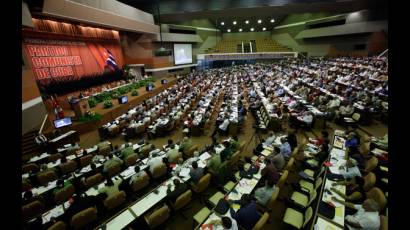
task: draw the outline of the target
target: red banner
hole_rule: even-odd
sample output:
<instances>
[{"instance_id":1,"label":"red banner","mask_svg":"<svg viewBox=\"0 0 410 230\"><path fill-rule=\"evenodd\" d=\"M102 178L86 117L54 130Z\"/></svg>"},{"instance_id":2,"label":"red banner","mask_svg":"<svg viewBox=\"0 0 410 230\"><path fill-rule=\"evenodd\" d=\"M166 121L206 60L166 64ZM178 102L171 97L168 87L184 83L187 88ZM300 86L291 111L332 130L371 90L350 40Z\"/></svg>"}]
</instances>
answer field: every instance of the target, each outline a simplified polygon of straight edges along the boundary
<instances>
[{"instance_id":1,"label":"red banner","mask_svg":"<svg viewBox=\"0 0 410 230\"><path fill-rule=\"evenodd\" d=\"M53 40L30 38L23 39L23 49L36 76L37 80L66 77L71 76L78 78L85 76L95 75L103 73L105 71L110 71L122 68L123 63L121 49L119 43L116 41L102 42L84 42L57 40Z\"/></svg>"}]
</instances>

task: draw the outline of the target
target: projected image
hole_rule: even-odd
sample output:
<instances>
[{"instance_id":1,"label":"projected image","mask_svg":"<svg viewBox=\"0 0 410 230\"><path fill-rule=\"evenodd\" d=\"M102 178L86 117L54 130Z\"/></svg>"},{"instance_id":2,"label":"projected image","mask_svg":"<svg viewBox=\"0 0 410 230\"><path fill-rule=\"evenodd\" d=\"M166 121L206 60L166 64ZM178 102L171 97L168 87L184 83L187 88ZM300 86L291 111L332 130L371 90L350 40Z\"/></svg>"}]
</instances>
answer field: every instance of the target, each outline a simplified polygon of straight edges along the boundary
<instances>
[{"instance_id":1,"label":"projected image","mask_svg":"<svg viewBox=\"0 0 410 230\"><path fill-rule=\"evenodd\" d=\"M183 64L187 64L192 63L192 45L190 44L174 44L174 57L175 65Z\"/></svg>"}]
</instances>

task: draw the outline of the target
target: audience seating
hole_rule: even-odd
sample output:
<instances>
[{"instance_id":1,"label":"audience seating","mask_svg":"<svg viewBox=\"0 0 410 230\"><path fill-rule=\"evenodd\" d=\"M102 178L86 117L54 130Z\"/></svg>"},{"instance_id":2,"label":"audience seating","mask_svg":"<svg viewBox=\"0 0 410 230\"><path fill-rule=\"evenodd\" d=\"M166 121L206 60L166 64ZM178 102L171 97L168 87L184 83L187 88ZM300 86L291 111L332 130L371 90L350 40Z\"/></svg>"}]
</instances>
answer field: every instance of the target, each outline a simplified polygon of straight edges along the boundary
<instances>
[{"instance_id":1,"label":"audience seating","mask_svg":"<svg viewBox=\"0 0 410 230\"><path fill-rule=\"evenodd\" d=\"M75 193L75 187L71 184L59 190L54 196L54 201L58 204L64 203L66 201Z\"/></svg>"},{"instance_id":2,"label":"audience seating","mask_svg":"<svg viewBox=\"0 0 410 230\"><path fill-rule=\"evenodd\" d=\"M289 172L286 170L284 170L281 176L276 185L276 187L281 188L279 189L284 189L282 188L286 181L288 177Z\"/></svg>"},{"instance_id":3,"label":"audience seating","mask_svg":"<svg viewBox=\"0 0 410 230\"><path fill-rule=\"evenodd\" d=\"M165 203L162 207L150 213L145 215L144 218L149 227L152 229L160 225L166 221L169 217L170 215L170 210L169 208Z\"/></svg>"},{"instance_id":4,"label":"audience seating","mask_svg":"<svg viewBox=\"0 0 410 230\"><path fill-rule=\"evenodd\" d=\"M104 180L102 174L100 173L98 173L85 179L84 185L87 189L99 184L100 183Z\"/></svg>"},{"instance_id":5,"label":"audience seating","mask_svg":"<svg viewBox=\"0 0 410 230\"><path fill-rule=\"evenodd\" d=\"M121 165L119 164L115 164L107 168L107 173L109 177L110 175L110 177L119 173L120 171L121 173Z\"/></svg>"},{"instance_id":6,"label":"audience seating","mask_svg":"<svg viewBox=\"0 0 410 230\"><path fill-rule=\"evenodd\" d=\"M37 217L41 215L44 210L45 206L43 203L37 200L36 200L22 207L22 219L25 221L27 221Z\"/></svg>"},{"instance_id":7,"label":"audience seating","mask_svg":"<svg viewBox=\"0 0 410 230\"><path fill-rule=\"evenodd\" d=\"M172 164L177 163L178 159L182 157L182 155L180 152L179 154L175 156L168 159L169 163Z\"/></svg>"},{"instance_id":8,"label":"audience seating","mask_svg":"<svg viewBox=\"0 0 410 230\"><path fill-rule=\"evenodd\" d=\"M236 168L237 165L239 160L240 160L240 151L236 151L231 157L228 162L228 167L232 169L235 168Z\"/></svg>"},{"instance_id":9,"label":"audience seating","mask_svg":"<svg viewBox=\"0 0 410 230\"><path fill-rule=\"evenodd\" d=\"M224 194L219 191L217 192L208 199L208 202L212 205L210 206L214 207L218 204L219 200L224 198Z\"/></svg>"},{"instance_id":10,"label":"audience seating","mask_svg":"<svg viewBox=\"0 0 410 230\"><path fill-rule=\"evenodd\" d=\"M58 167L60 168L61 172L63 175L69 173L74 172L77 168L77 163L74 161L68 161L68 162L60 164Z\"/></svg>"},{"instance_id":11,"label":"audience seating","mask_svg":"<svg viewBox=\"0 0 410 230\"><path fill-rule=\"evenodd\" d=\"M182 212L184 207L186 207L191 201L192 197L192 193L190 189L188 189L185 193L181 194L176 200L175 203L171 203L171 206L174 211L180 211L180 212L185 219L186 219Z\"/></svg>"},{"instance_id":12,"label":"audience seating","mask_svg":"<svg viewBox=\"0 0 410 230\"><path fill-rule=\"evenodd\" d=\"M196 145L191 146L188 150L187 150L183 152L184 159L185 158L187 159L193 157L195 151L196 151L200 148Z\"/></svg>"},{"instance_id":13,"label":"audience seating","mask_svg":"<svg viewBox=\"0 0 410 230\"><path fill-rule=\"evenodd\" d=\"M59 153L54 153L56 154L50 154L52 155L48 156L48 162L53 162L57 161L57 160L62 158L63 156L63 155Z\"/></svg>"},{"instance_id":14,"label":"audience seating","mask_svg":"<svg viewBox=\"0 0 410 230\"><path fill-rule=\"evenodd\" d=\"M49 182L57 180L58 178L57 174L53 171L51 170L47 170L49 171L42 172L37 175L37 179L38 181L41 185L45 185Z\"/></svg>"},{"instance_id":15,"label":"audience seating","mask_svg":"<svg viewBox=\"0 0 410 230\"><path fill-rule=\"evenodd\" d=\"M364 171L369 172L373 171L377 166L378 165L378 161L377 157L371 157L370 159L365 162L365 166Z\"/></svg>"},{"instance_id":16,"label":"audience seating","mask_svg":"<svg viewBox=\"0 0 410 230\"><path fill-rule=\"evenodd\" d=\"M59 221L55 223L46 230L65 230L66 228L66 224L64 222L60 221Z\"/></svg>"},{"instance_id":17,"label":"audience seating","mask_svg":"<svg viewBox=\"0 0 410 230\"><path fill-rule=\"evenodd\" d=\"M144 176L141 176L136 179L131 185L131 189L133 192L137 192L146 187L149 185L149 177L146 173Z\"/></svg>"},{"instance_id":18,"label":"audience seating","mask_svg":"<svg viewBox=\"0 0 410 230\"><path fill-rule=\"evenodd\" d=\"M28 173L31 172L38 172L40 168L39 167L37 164L33 163L31 163L23 165L22 170L22 174Z\"/></svg>"},{"instance_id":19,"label":"audience seating","mask_svg":"<svg viewBox=\"0 0 410 230\"><path fill-rule=\"evenodd\" d=\"M90 164L91 164L91 163L93 156L92 154L87 154L89 155L84 156L79 159L80 161L80 167L84 167Z\"/></svg>"},{"instance_id":20,"label":"audience seating","mask_svg":"<svg viewBox=\"0 0 410 230\"><path fill-rule=\"evenodd\" d=\"M111 210L119 206L124 203L126 199L126 195L124 191L120 191L116 193L107 197L103 202L105 207L108 209L106 210Z\"/></svg>"},{"instance_id":21,"label":"audience seating","mask_svg":"<svg viewBox=\"0 0 410 230\"><path fill-rule=\"evenodd\" d=\"M86 226L93 222L97 219L97 210L95 207L91 207L79 212L73 216L70 222L71 227L74 229L82 229Z\"/></svg>"},{"instance_id":22,"label":"audience seating","mask_svg":"<svg viewBox=\"0 0 410 230\"><path fill-rule=\"evenodd\" d=\"M376 182L376 177L374 173L370 172L365 176L364 177L364 183L363 187L364 191L368 191L372 188L373 188Z\"/></svg>"},{"instance_id":23,"label":"audience seating","mask_svg":"<svg viewBox=\"0 0 410 230\"><path fill-rule=\"evenodd\" d=\"M193 229L197 229L199 226L199 224L203 223L208 217L211 213L211 211L206 207L203 208L193 216Z\"/></svg>"},{"instance_id":24,"label":"audience seating","mask_svg":"<svg viewBox=\"0 0 410 230\"><path fill-rule=\"evenodd\" d=\"M317 190L323 182L323 181L322 177L317 177L315 181L311 181L303 179L301 179L298 183L300 187L306 189L309 193L313 191L313 190Z\"/></svg>"},{"instance_id":25,"label":"audience seating","mask_svg":"<svg viewBox=\"0 0 410 230\"><path fill-rule=\"evenodd\" d=\"M291 196L290 199L293 203L304 209L311 205L312 201L316 199L317 195L317 194L316 190L314 190L308 191L303 189L305 188L301 187L301 191L294 191Z\"/></svg>"},{"instance_id":26,"label":"audience seating","mask_svg":"<svg viewBox=\"0 0 410 230\"><path fill-rule=\"evenodd\" d=\"M124 161L126 167L127 167L131 166L135 164L139 157L138 154L134 153L134 154L129 155Z\"/></svg>"},{"instance_id":27,"label":"audience seating","mask_svg":"<svg viewBox=\"0 0 410 230\"><path fill-rule=\"evenodd\" d=\"M279 194L281 190L279 187L276 187L274 190L273 194L272 194L271 198L266 206L261 206L263 205L258 204L258 208L268 212L271 212L275 203L279 196Z\"/></svg>"},{"instance_id":28,"label":"audience seating","mask_svg":"<svg viewBox=\"0 0 410 230\"><path fill-rule=\"evenodd\" d=\"M284 222L298 229L301 229L305 227L312 217L313 213L312 207L307 208L305 212L303 213L300 212L292 208L290 208L288 207L285 212L283 219Z\"/></svg>"},{"instance_id":29,"label":"audience seating","mask_svg":"<svg viewBox=\"0 0 410 230\"><path fill-rule=\"evenodd\" d=\"M153 179L157 179L162 177L166 175L167 173L167 166L163 163L159 165L155 167L154 167L153 171L152 176Z\"/></svg>"},{"instance_id":30,"label":"audience seating","mask_svg":"<svg viewBox=\"0 0 410 230\"><path fill-rule=\"evenodd\" d=\"M111 146L107 145L108 146L105 146L101 148L98 149L98 154L104 156L108 156L111 152Z\"/></svg>"},{"instance_id":31,"label":"audience seating","mask_svg":"<svg viewBox=\"0 0 410 230\"><path fill-rule=\"evenodd\" d=\"M259 230L263 229L264 226L269 219L269 213L265 212L260 218L257 223L256 223L252 229L253 230Z\"/></svg>"},{"instance_id":32,"label":"audience seating","mask_svg":"<svg viewBox=\"0 0 410 230\"><path fill-rule=\"evenodd\" d=\"M387 199L382 190L376 187L371 188L366 194L366 197L374 200L379 204L380 210L378 211L382 211L385 207L387 203Z\"/></svg>"}]
</instances>

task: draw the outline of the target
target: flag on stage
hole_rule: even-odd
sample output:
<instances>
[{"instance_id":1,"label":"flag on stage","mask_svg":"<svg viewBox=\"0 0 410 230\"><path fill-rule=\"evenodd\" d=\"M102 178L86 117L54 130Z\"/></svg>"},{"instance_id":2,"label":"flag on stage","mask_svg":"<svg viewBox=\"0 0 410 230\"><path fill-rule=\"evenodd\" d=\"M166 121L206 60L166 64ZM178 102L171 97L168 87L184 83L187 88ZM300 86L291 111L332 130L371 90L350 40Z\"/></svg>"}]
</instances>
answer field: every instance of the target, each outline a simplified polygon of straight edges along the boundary
<instances>
[{"instance_id":1,"label":"flag on stage","mask_svg":"<svg viewBox=\"0 0 410 230\"><path fill-rule=\"evenodd\" d=\"M108 68L113 71L118 70L119 68L117 64L113 54L107 49L106 48L103 54L106 61L105 63L105 67Z\"/></svg>"}]
</instances>

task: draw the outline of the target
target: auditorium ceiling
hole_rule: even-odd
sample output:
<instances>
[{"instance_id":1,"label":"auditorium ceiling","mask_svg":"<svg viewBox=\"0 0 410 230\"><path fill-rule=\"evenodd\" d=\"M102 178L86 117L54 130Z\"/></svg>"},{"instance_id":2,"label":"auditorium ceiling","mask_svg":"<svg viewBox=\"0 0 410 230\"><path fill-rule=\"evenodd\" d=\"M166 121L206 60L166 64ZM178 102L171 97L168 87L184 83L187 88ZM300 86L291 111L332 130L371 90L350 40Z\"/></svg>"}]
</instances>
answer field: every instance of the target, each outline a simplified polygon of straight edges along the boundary
<instances>
[{"instance_id":1,"label":"auditorium ceiling","mask_svg":"<svg viewBox=\"0 0 410 230\"><path fill-rule=\"evenodd\" d=\"M159 0L119 0L119 1L134 7L148 12L157 15L157 9L158 1L161 17L161 22L166 23L174 23L188 20L199 19L209 19L216 21L242 19L246 20L247 18L262 19L262 21L269 22L272 17L276 22L280 21L280 18L290 14L301 13L314 13L319 12L340 13L344 13L356 11L364 9L380 8L387 7L387 0ZM264 26L271 26L269 24Z\"/></svg>"}]
</instances>

